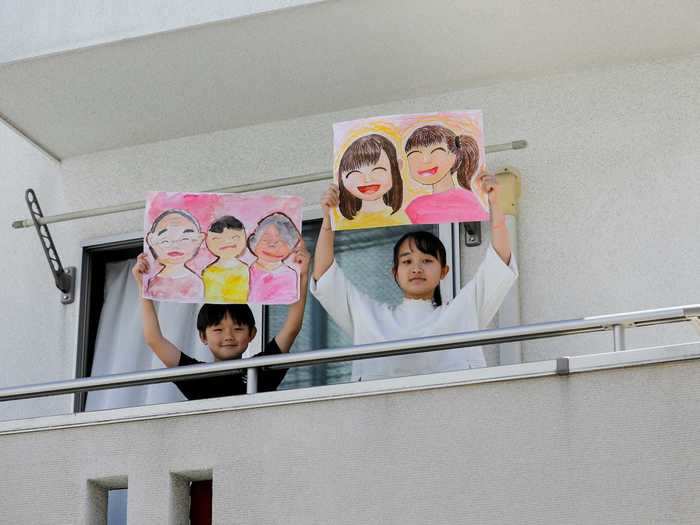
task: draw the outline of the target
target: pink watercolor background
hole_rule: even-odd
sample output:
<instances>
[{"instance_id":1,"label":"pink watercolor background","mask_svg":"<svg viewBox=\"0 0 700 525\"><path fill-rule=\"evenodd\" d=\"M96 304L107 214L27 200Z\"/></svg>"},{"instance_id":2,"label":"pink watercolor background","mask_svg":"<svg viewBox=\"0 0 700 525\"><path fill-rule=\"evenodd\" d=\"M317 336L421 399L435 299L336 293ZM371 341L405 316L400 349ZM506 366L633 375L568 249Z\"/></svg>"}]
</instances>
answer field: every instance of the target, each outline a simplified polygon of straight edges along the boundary
<instances>
[{"instance_id":1,"label":"pink watercolor background","mask_svg":"<svg viewBox=\"0 0 700 525\"><path fill-rule=\"evenodd\" d=\"M303 201L301 197L295 196L242 195L234 194L166 192L147 192L146 201L147 201L144 219L144 251L149 260L150 272L144 279L144 294L148 297L145 286L149 279L159 271L161 267L153 258L146 241L146 236L150 229L154 220L162 213L170 209L178 209L187 211L196 218L203 233L207 232L211 223L222 216L227 215L234 216L243 223L248 238L253 231L259 220L273 212L282 212L290 218L301 233ZM207 250L205 242L203 242L197 254L186 266L199 275L203 269L217 258ZM256 260L255 256L246 249L240 259L249 265ZM192 300L174 298L168 299L177 302L192 302Z\"/></svg>"}]
</instances>

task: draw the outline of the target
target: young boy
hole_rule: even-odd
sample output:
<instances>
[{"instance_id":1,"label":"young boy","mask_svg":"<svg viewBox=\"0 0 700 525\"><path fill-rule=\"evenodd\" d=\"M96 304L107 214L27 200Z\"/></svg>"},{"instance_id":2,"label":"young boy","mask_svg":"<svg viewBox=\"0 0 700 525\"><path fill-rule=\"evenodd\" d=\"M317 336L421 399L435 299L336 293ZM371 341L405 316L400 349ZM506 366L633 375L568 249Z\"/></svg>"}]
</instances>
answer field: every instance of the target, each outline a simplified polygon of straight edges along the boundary
<instances>
[{"instance_id":1,"label":"young boy","mask_svg":"<svg viewBox=\"0 0 700 525\"><path fill-rule=\"evenodd\" d=\"M257 333L252 312L247 304L204 304L198 313L197 324L200 338L213 354L216 361L239 359ZM293 261L300 267L300 299L289 307L287 318L277 335L266 344L264 351L253 356L274 355L288 352L301 328L306 297L310 256L303 245L293 256ZM156 312L152 300L141 298L145 342L167 368L202 363L184 353L162 335ZM173 382L188 399L199 399L242 394L246 393L245 373ZM272 391L278 388L287 370L267 370L263 368L258 371L258 391ZM144 276L150 270L146 254L139 254L132 273L141 291Z\"/></svg>"}]
</instances>

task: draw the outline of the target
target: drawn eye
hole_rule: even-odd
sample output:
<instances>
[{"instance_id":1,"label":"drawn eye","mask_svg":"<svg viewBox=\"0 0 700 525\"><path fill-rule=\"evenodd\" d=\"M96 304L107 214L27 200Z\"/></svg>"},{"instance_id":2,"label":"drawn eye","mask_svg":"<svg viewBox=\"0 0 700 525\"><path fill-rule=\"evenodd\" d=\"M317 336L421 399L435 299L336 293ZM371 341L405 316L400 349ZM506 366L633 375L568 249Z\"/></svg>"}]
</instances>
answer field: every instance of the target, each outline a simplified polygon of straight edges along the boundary
<instances>
[{"instance_id":1,"label":"drawn eye","mask_svg":"<svg viewBox=\"0 0 700 525\"><path fill-rule=\"evenodd\" d=\"M432 150L431 153L432 154L438 151L446 152L446 149L442 147L439 147Z\"/></svg>"},{"instance_id":2,"label":"drawn eye","mask_svg":"<svg viewBox=\"0 0 700 525\"><path fill-rule=\"evenodd\" d=\"M407 154L407 157L409 157L414 154L418 154L420 152L417 150L413 150Z\"/></svg>"}]
</instances>

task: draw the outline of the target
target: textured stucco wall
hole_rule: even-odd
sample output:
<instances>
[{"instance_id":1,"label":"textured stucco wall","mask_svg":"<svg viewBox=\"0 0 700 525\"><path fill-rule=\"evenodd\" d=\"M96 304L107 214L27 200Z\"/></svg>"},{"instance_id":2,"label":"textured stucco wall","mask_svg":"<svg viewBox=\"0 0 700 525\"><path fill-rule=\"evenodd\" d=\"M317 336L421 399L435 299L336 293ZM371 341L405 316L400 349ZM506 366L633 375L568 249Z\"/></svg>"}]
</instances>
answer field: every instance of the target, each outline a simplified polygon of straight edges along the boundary
<instances>
[{"instance_id":1,"label":"textured stucco wall","mask_svg":"<svg viewBox=\"0 0 700 525\"><path fill-rule=\"evenodd\" d=\"M55 285L39 239L34 229L16 230L11 229L11 221L29 216L24 195L25 189L34 188L43 211L66 209L60 167L46 158L9 128L0 123L0 235L3 247L3 255L0 261L0 329L3 338L0 344L0 388L22 384L44 382L72 376L75 368L74 347L74 312L60 303L61 294ZM64 412L70 406L64 398L52 398L0 404L0 419L30 417L48 413ZM79 265L79 260L68 258L65 248L75 243L77 236L71 224L66 227L54 230L52 234L64 266Z\"/></svg>"},{"instance_id":2,"label":"textured stucco wall","mask_svg":"<svg viewBox=\"0 0 700 525\"><path fill-rule=\"evenodd\" d=\"M696 262L700 256L698 237L700 180L696 173L700 162L700 55L676 60L596 69L483 87L460 92L227 131L68 159L64 164L63 182L70 210L139 199L147 189L206 189L266 178L288 177L330 168L332 122L372 115L463 108L483 108L487 143L497 143L524 138L531 144L527 150L489 155L488 164L494 168L510 164L522 170L523 182L519 228L521 311L525 323L700 302L700 281L696 277ZM525 344L525 359L539 359L557 354L610 349L610 335ZM80 238L140 228L139 212L79 223ZM631 344L651 343L662 340L655 328L629 334ZM316 202L323 185L285 190L303 194L310 205ZM691 331L671 329L670 340L687 338Z\"/></svg>"},{"instance_id":3,"label":"textured stucco wall","mask_svg":"<svg viewBox=\"0 0 700 525\"><path fill-rule=\"evenodd\" d=\"M3 160L10 174L22 172L36 162L38 189L46 214L140 200L146 190L190 190L214 188L266 178L278 178L329 169L331 161L331 123L369 115L482 107L488 144L524 138L531 144L527 150L490 155L487 163L493 168L509 164L523 171L523 192L519 222L520 282L522 319L525 323L700 302L700 281L697 277L700 178L696 176L700 158L700 55L665 61L608 67L480 87L441 95L162 142L68 159L50 175L41 175L45 160L7 132L0 143L9 150L26 150L27 159ZM3 309L2 329L13 334L2 346L2 357L13 366L0 372L4 385L71 377L74 369L78 305L61 306L32 231L12 232L6 238L21 244L0 266L5 273L17 276L3 284L4 297L17 297ZM139 231L142 219L140 211L53 226L64 264L80 265L80 241L117 233ZM529 343L524 345L525 360L610 350L610 334ZM629 343L636 345L689 339L695 335L686 325L662 330L651 328L629 332ZM5 223L24 214L21 193L34 177L2 179L8 190L2 194ZM316 202L324 184L281 190L303 194L310 205ZM13 404L0 406L0 418L20 417ZM30 318L41 304L42 327L38 331ZM42 361L28 356L26 348L41 346ZM467 260L480 257L466 250ZM61 409L71 410L67 398ZM30 406L49 406L29 401Z\"/></svg>"},{"instance_id":4,"label":"textured stucco wall","mask_svg":"<svg viewBox=\"0 0 700 525\"><path fill-rule=\"evenodd\" d=\"M695 426L700 414L699 360L580 374L307 403L0 436L0 468L11 475L0 476L0 523L85 523L93 479L107 485L127 475L129 524L168 523L172 495L181 492L173 475L213 470L215 523L353 524L358 523L410 524L501 523L694 523L700 521L700 505L695 488L700 481L699 437Z\"/></svg>"}]
</instances>

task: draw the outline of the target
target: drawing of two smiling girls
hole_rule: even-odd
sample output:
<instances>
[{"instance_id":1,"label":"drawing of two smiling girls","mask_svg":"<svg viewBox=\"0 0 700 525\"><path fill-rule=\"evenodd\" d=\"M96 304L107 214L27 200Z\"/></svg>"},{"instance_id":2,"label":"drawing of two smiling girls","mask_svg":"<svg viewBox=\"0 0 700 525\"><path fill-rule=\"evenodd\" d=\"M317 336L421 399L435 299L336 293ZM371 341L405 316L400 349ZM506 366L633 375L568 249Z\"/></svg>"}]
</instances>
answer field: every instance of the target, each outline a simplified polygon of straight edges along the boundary
<instances>
[{"instance_id":1,"label":"drawing of two smiling girls","mask_svg":"<svg viewBox=\"0 0 700 525\"><path fill-rule=\"evenodd\" d=\"M163 299L175 298L202 299L210 303L263 303L271 301L278 303L292 303L298 299L297 271L285 262L296 249L301 241L301 235L291 219L281 212L272 213L260 220L253 233L247 240L244 225L236 218L229 215L218 218L210 226L206 235L201 231L198 221L187 210L171 209L164 212L154 220L146 241L155 260L162 265L161 270L148 280L146 287L152 297ZM185 264L196 256L203 241L216 259L202 270L201 278ZM240 259L247 247L257 258L250 267Z\"/></svg>"},{"instance_id":2,"label":"drawing of two smiling girls","mask_svg":"<svg viewBox=\"0 0 700 525\"><path fill-rule=\"evenodd\" d=\"M403 201L402 160L398 156L394 144L381 134L366 135L354 141L343 153L338 167L339 209L341 216L336 222L336 227L343 229L355 229L386 225L438 223L447 220L453 222L487 220L489 215L472 191L471 180L478 170L480 157L478 143L473 137L466 135L457 135L451 130L441 125L425 125L413 131L406 142L404 148L408 164L408 171L412 179L420 184L431 188L432 194L416 197L402 210ZM459 186L454 185L454 174Z\"/></svg>"}]
</instances>

